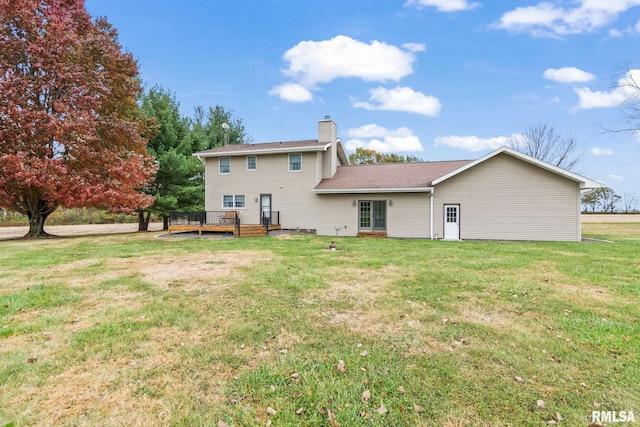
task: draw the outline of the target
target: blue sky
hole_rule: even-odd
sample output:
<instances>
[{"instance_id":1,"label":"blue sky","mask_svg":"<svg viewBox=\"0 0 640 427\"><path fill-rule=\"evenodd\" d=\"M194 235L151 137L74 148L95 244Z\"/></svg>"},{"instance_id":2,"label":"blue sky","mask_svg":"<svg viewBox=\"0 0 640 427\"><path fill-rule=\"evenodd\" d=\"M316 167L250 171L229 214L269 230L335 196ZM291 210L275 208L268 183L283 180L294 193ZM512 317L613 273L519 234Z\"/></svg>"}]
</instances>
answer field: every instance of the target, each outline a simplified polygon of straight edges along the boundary
<instances>
[{"instance_id":1,"label":"blue sky","mask_svg":"<svg viewBox=\"0 0 640 427\"><path fill-rule=\"evenodd\" d=\"M329 114L338 125L338 133L350 153L358 146L416 156L426 160L475 159L534 125L549 124L565 136L576 136L584 155L576 172L601 181L618 192L640 194L640 139L631 134L605 132L603 128L617 129L627 127L621 105L631 94L615 87L624 74L621 68L640 69L640 0L477 0L368 0L307 2L298 0L227 1L163 0L86 0L86 8L92 16L106 16L119 32L121 44L138 59L142 77L148 87L157 84L175 93L184 115L192 115L195 106L222 106L233 111L256 143L317 138L317 121Z\"/></svg>"}]
</instances>

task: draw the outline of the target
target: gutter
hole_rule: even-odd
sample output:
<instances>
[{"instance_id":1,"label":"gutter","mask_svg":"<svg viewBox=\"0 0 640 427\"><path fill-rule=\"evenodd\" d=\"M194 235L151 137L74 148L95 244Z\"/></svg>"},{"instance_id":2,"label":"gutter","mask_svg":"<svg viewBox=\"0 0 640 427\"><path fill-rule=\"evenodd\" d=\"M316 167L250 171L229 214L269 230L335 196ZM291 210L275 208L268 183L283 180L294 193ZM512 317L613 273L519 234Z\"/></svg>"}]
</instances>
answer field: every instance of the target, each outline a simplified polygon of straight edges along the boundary
<instances>
[{"instance_id":1,"label":"gutter","mask_svg":"<svg viewBox=\"0 0 640 427\"><path fill-rule=\"evenodd\" d=\"M313 189L312 191L317 194L355 194L378 193L417 193L432 192L433 188L431 187L418 187L414 188L362 188L340 189Z\"/></svg>"}]
</instances>

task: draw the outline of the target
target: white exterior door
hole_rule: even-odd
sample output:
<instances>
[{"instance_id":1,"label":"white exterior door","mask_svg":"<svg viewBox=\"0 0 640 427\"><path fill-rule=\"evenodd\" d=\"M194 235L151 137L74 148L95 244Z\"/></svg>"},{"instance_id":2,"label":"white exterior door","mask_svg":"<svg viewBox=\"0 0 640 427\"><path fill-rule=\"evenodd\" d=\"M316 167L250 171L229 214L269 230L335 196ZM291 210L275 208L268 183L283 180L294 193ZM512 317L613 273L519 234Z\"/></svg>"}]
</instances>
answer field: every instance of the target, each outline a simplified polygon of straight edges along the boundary
<instances>
[{"instance_id":1,"label":"white exterior door","mask_svg":"<svg viewBox=\"0 0 640 427\"><path fill-rule=\"evenodd\" d=\"M270 225L271 223L271 216L272 212L271 207L271 194L261 194L261 219L260 223L262 224L266 223Z\"/></svg>"},{"instance_id":2,"label":"white exterior door","mask_svg":"<svg viewBox=\"0 0 640 427\"><path fill-rule=\"evenodd\" d=\"M460 240L460 205L454 204L445 204L444 207L444 239L455 240Z\"/></svg>"}]
</instances>

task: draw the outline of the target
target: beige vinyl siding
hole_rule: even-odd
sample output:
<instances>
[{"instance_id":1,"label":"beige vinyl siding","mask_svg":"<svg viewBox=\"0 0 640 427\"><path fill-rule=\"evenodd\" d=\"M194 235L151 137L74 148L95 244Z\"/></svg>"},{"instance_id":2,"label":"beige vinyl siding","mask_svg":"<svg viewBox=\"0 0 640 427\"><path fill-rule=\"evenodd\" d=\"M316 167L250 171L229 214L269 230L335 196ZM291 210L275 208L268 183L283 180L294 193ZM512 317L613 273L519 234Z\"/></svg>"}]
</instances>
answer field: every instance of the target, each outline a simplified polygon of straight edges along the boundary
<instances>
[{"instance_id":1,"label":"beige vinyl siding","mask_svg":"<svg viewBox=\"0 0 640 427\"><path fill-rule=\"evenodd\" d=\"M231 173L227 175L219 175L216 170L218 163L217 158L207 158L205 209L213 211L222 210L222 194L243 194L246 198L246 208L239 210L241 222L249 224L259 223L260 213L260 194L272 194L272 211L281 211L280 223L284 228L309 228L309 216L316 207L315 194L311 191L316 184L317 156L317 152L302 152L302 171L289 172L288 153L257 155L257 169L253 171L246 171L246 156L231 156Z\"/></svg>"},{"instance_id":2,"label":"beige vinyl siding","mask_svg":"<svg viewBox=\"0 0 640 427\"><path fill-rule=\"evenodd\" d=\"M391 206L387 202L387 236L392 237L415 238L430 238L430 193L392 193L387 195L389 200L393 202Z\"/></svg>"},{"instance_id":3,"label":"beige vinyl siding","mask_svg":"<svg viewBox=\"0 0 640 427\"><path fill-rule=\"evenodd\" d=\"M500 154L437 185L434 192L434 230L439 238L443 238L443 205L448 204L460 204L460 239L580 241L579 203L580 195L578 183L515 158L507 154Z\"/></svg>"},{"instance_id":4,"label":"beige vinyl siding","mask_svg":"<svg viewBox=\"0 0 640 427\"><path fill-rule=\"evenodd\" d=\"M415 238L429 238L430 211L429 206L430 201L428 193L390 193L386 194L374 193L372 194L329 194L317 195L318 200L317 215L313 217L318 234L325 235L335 235L335 227L340 225L339 236L356 236L358 231L359 200L386 200L386 229L388 237Z\"/></svg>"}]
</instances>

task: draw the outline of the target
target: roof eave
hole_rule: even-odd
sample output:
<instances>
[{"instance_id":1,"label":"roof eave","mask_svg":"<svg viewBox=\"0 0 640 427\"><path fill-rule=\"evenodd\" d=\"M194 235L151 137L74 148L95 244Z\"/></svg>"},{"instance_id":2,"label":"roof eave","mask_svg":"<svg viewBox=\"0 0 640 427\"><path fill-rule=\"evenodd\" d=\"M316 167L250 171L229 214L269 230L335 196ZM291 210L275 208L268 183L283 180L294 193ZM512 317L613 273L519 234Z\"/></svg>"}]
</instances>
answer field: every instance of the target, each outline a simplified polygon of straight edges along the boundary
<instances>
[{"instance_id":1,"label":"roof eave","mask_svg":"<svg viewBox=\"0 0 640 427\"><path fill-rule=\"evenodd\" d=\"M194 153L193 155L200 158L223 157L242 156L246 155L267 154L273 154L284 153L326 151L330 146L330 144L318 144L317 146L295 147L287 147L267 149L262 149L256 148L238 151L232 151L204 152Z\"/></svg>"},{"instance_id":2,"label":"roof eave","mask_svg":"<svg viewBox=\"0 0 640 427\"><path fill-rule=\"evenodd\" d=\"M372 188L338 189L313 189L313 192L317 194L354 194L377 193L430 193L433 191L433 187L413 187L411 188Z\"/></svg>"}]
</instances>

